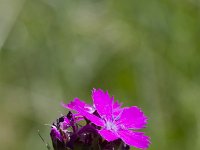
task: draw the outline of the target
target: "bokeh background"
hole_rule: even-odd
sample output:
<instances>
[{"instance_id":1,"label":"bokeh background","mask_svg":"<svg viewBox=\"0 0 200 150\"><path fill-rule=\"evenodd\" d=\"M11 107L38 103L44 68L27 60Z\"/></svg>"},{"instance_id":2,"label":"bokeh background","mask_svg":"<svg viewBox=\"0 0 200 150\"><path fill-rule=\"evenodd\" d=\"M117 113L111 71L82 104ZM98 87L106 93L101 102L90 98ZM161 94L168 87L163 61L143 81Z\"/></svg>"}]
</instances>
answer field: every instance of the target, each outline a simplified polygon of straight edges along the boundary
<instances>
[{"instance_id":1,"label":"bokeh background","mask_svg":"<svg viewBox=\"0 0 200 150\"><path fill-rule=\"evenodd\" d=\"M127 0L123 1L117 0L0 0L0 150L46 150L45 146L37 134L38 128L46 141L50 143L49 132L49 127L43 124L50 124L61 115L68 112L59 105L61 101L67 102L75 97L91 102L90 94L93 87L107 90L118 99L123 102L125 106L136 105L140 107L149 118L148 128L144 129L147 135L151 136L152 142L150 150L200 150L200 104L199 100L200 92L200 2L196 0Z\"/></svg>"}]
</instances>

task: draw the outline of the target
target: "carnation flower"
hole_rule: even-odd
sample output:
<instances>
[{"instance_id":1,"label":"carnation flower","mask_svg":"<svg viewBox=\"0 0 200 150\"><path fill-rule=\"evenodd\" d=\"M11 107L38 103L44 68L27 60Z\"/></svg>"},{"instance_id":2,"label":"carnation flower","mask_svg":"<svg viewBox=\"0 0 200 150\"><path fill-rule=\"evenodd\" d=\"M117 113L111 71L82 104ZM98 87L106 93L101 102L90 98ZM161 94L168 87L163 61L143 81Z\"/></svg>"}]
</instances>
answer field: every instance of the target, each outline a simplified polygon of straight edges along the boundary
<instances>
[{"instance_id":1,"label":"carnation flower","mask_svg":"<svg viewBox=\"0 0 200 150\"><path fill-rule=\"evenodd\" d=\"M142 132L136 132L136 130L142 129L146 127L147 122L147 118L141 110L141 109L136 106L126 107L122 107L122 103L115 101L113 96L111 97L108 92L104 92L103 90L99 89L93 89L92 94L93 104L91 105L77 98L67 104L61 103L64 107L70 110L66 116L62 116L55 121L51 126L50 134L54 150L104 150L129 150L131 146L141 149L147 149L150 144L150 138ZM70 111L76 111L74 112Z\"/></svg>"},{"instance_id":2,"label":"carnation flower","mask_svg":"<svg viewBox=\"0 0 200 150\"><path fill-rule=\"evenodd\" d=\"M110 97L109 93L104 91L100 89L96 90L97 89L93 89L92 93L93 105L90 105L76 98L71 102L68 104L63 104L63 106L71 110L75 110L79 115L81 115L89 120L93 124L96 126L96 129L100 136L104 139L109 143L114 141L121 140L123 141L125 145L133 146L140 149L145 149L149 147L150 143L150 138L147 136L142 132L136 132L135 130L141 129L146 127L147 122L147 118L141 110L141 109L136 106L127 107L121 108L122 104L117 101L114 101L114 97ZM59 135L58 138L59 140Z\"/></svg>"}]
</instances>

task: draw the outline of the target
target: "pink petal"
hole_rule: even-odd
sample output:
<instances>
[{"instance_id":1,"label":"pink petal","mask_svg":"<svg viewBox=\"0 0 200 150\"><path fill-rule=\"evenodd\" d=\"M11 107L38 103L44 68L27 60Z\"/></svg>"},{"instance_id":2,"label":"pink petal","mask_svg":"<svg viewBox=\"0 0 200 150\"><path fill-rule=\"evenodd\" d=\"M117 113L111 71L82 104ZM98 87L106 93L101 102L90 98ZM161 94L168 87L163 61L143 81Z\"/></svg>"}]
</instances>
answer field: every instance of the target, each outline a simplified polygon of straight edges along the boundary
<instances>
[{"instance_id":1,"label":"pink petal","mask_svg":"<svg viewBox=\"0 0 200 150\"><path fill-rule=\"evenodd\" d=\"M70 126L70 120L69 122L68 118L64 118L64 121L60 123L61 128L65 130L69 128Z\"/></svg>"},{"instance_id":2,"label":"pink petal","mask_svg":"<svg viewBox=\"0 0 200 150\"><path fill-rule=\"evenodd\" d=\"M68 104L66 104L62 103L62 106L68 109L73 110L75 106L77 106L81 107L85 109L85 111L88 111L89 113L93 113L95 110L92 106L88 104L83 101L82 101L77 98L73 98L75 99Z\"/></svg>"},{"instance_id":3,"label":"pink petal","mask_svg":"<svg viewBox=\"0 0 200 150\"><path fill-rule=\"evenodd\" d=\"M118 125L121 125L125 127L125 128L138 129L144 128L147 123L147 118L141 110L141 109L135 106L131 106L133 107L126 107L124 108L118 121L117 122Z\"/></svg>"},{"instance_id":4,"label":"pink petal","mask_svg":"<svg viewBox=\"0 0 200 150\"><path fill-rule=\"evenodd\" d=\"M119 137L127 144L131 146L133 146L140 149L145 149L149 147L150 143L150 139L149 137L144 135L144 133L140 132L135 132L128 130L119 130L118 133Z\"/></svg>"},{"instance_id":5,"label":"pink petal","mask_svg":"<svg viewBox=\"0 0 200 150\"><path fill-rule=\"evenodd\" d=\"M116 134L110 131L111 130L101 129L103 130L99 130L99 134L105 139L109 142L115 140L119 138Z\"/></svg>"},{"instance_id":6,"label":"pink petal","mask_svg":"<svg viewBox=\"0 0 200 150\"><path fill-rule=\"evenodd\" d=\"M56 141L58 139L60 141L62 141L62 137L58 129L54 126L52 126L50 134L52 139Z\"/></svg>"},{"instance_id":7,"label":"pink petal","mask_svg":"<svg viewBox=\"0 0 200 150\"><path fill-rule=\"evenodd\" d=\"M116 118L119 118L123 110L121 107L122 105L122 103L118 103L118 101L116 101L115 103L114 101L112 115L113 115L113 119L116 120L118 119Z\"/></svg>"},{"instance_id":8,"label":"pink petal","mask_svg":"<svg viewBox=\"0 0 200 150\"><path fill-rule=\"evenodd\" d=\"M93 123L98 126L104 126L104 121L100 118L92 114L87 111L82 107L78 106L74 106L73 109L74 110L76 111L81 115L85 117Z\"/></svg>"},{"instance_id":9,"label":"pink petal","mask_svg":"<svg viewBox=\"0 0 200 150\"><path fill-rule=\"evenodd\" d=\"M113 109L117 109L122 107L121 106L123 105L123 103L119 103L118 101L115 101L113 105Z\"/></svg>"},{"instance_id":10,"label":"pink petal","mask_svg":"<svg viewBox=\"0 0 200 150\"><path fill-rule=\"evenodd\" d=\"M107 118L105 119L110 120L112 118L112 114L113 100L114 98L109 96L109 93L107 92L102 91L104 90L98 89L99 90L93 89L92 94L92 98L96 109L99 114L102 118Z\"/></svg>"}]
</instances>

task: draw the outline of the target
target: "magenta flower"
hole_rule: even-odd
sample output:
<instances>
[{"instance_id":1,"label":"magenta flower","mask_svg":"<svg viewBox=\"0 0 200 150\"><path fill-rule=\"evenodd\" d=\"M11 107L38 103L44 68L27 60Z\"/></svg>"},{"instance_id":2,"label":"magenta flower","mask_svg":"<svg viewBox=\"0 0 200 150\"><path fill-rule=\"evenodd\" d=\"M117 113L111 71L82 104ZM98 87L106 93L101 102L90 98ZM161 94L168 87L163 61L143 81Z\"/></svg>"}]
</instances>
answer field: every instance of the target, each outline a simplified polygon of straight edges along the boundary
<instances>
[{"instance_id":1,"label":"magenta flower","mask_svg":"<svg viewBox=\"0 0 200 150\"><path fill-rule=\"evenodd\" d=\"M114 98L115 97L110 97L108 93L109 92L104 92L100 89L96 90L95 88L92 92L92 97L94 105L92 106L76 98L70 103L64 106L68 108L69 109L77 111L78 113L79 114L85 117L89 120L94 124L101 127L102 128L98 131L101 136L109 142L117 139L121 139L122 141L128 145L133 146L140 149L147 149L150 144L150 139L147 135L146 137L143 132L137 132L132 130L144 129L147 123L147 118L142 111L138 107L134 106L121 108L121 104L116 101L115 103ZM94 111L97 111L98 115L95 115Z\"/></svg>"}]
</instances>

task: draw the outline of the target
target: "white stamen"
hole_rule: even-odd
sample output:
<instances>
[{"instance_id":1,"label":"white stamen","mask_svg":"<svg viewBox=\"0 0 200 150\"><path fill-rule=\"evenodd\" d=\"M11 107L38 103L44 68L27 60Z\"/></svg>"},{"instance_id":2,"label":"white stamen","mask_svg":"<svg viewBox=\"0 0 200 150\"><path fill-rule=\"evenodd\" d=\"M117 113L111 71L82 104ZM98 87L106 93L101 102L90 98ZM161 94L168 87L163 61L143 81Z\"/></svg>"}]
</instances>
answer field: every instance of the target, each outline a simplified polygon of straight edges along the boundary
<instances>
[{"instance_id":1,"label":"white stamen","mask_svg":"<svg viewBox=\"0 0 200 150\"><path fill-rule=\"evenodd\" d=\"M107 121L106 123L106 127L108 130L112 130L117 131L117 127L113 122Z\"/></svg>"}]
</instances>

